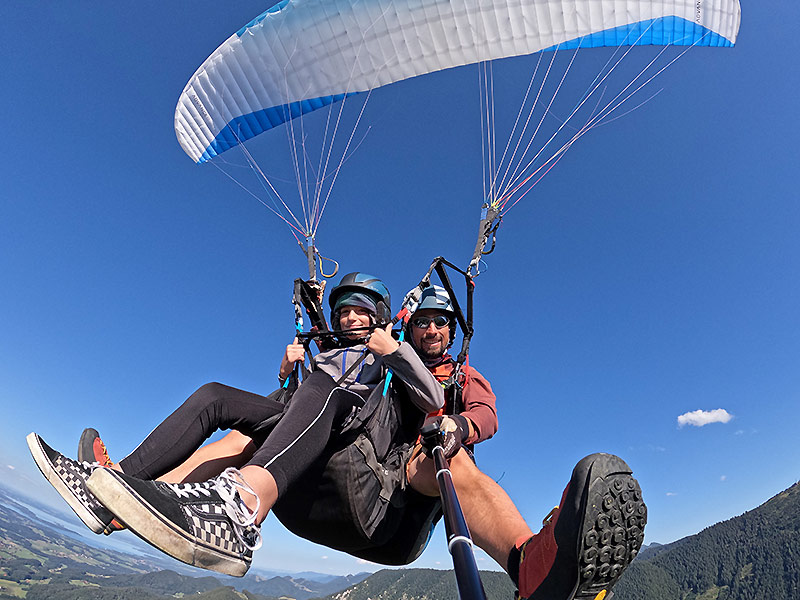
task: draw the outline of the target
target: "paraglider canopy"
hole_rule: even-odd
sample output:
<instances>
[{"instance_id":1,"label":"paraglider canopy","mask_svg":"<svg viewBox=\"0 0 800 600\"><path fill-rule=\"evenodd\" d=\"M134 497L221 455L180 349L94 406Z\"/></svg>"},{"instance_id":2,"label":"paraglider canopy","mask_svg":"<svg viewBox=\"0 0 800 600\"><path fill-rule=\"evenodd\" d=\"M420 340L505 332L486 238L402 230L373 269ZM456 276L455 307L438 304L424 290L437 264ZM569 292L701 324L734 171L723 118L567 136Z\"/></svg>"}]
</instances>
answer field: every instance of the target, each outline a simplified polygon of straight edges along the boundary
<instances>
[{"instance_id":1,"label":"paraglider canopy","mask_svg":"<svg viewBox=\"0 0 800 600\"><path fill-rule=\"evenodd\" d=\"M522 3L509 0L431 0L423 3L412 0L282 0L231 36L203 63L182 91L175 114L175 128L180 144L193 160L201 163L254 136L299 116L354 94L419 75L466 64L560 48L635 45L684 45L731 46L735 42L740 22L739 0L680 0L672 2L627 1L621 11L618 0L530 0Z\"/></svg>"},{"instance_id":2,"label":"paraglider canopy","mask_svg":"<svg viewBox=\"0 0 800 600\"><path fill-rule=\"evenodd\" d=\"M181 146L195 162L203 163L257 135L336 102L394 82L466 64L490 64L493 59L523 55L596 47L671 46L733 46L740 24L740 0L678 0L670 2L627 0L622 11L618 0L430 0L423 3L414 0L283 0L233 34L202 64L182 91L175 114L175 128ZM579 137L602 122L652 78L596 111L563 143L547 139L530 161L526 155L532 143L508 145L499 162L493 155L495 144L493 108L487 99L481 107L482 128L488 131L485 147L483 209L478 239L467 273L477 276L482 256L492 251L499 221L553 166ZM320 164L312 199L303 200L303 187L298 163L306 157L305 147L293 157L305 224L280 200L289 217L273 209L291 228L308 261L310 281L316 279L316 260L323 260L315 245L316 229L331 192L321 192L330 153ZM580 107L603 86L607 73L599 77L555 133L561 132ZM331 188L344 159L344 154L330 182ZM532 141L545 116L530 135ZM552 100L543 108L548 115ZM539 97L536 93L531 114Z\"/></svg>"}]
</instances>

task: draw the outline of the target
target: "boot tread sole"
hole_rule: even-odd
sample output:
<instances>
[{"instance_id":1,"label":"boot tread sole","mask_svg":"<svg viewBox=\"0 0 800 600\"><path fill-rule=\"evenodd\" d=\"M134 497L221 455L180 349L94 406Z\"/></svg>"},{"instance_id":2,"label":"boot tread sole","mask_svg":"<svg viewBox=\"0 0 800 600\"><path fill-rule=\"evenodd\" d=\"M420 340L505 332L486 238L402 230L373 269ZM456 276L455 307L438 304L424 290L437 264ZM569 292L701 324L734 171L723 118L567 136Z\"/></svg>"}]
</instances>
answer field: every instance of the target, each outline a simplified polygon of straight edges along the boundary
<instances>
[{"instance_id":1,"label":"boot tread sole","mask_svg":"<svg viewBox=\"0 0 800 600\"><path fill-rule=\"evenodd\" d=\"M629 471L621 471L593 479L588 486L584 521L577 550L579 558L579 582L572 598L576 600L593 600L604 591L608 593L637 554L643 542L647 513L639 484Z\"/></svg>"}]
</instances>

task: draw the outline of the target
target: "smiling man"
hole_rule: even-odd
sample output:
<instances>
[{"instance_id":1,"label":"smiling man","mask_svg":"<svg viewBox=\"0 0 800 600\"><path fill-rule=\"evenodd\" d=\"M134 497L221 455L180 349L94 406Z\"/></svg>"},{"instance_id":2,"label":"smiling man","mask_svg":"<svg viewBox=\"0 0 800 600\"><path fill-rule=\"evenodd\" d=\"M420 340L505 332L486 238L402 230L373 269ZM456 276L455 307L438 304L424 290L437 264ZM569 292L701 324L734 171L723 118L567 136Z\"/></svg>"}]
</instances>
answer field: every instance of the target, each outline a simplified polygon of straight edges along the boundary
<instances>
[{"instance_id":1,"label":"smiling man","mask_svg":"<svg viewBox=\"0 0 800 600\"><path fill-rule=\"evenodd\" d=\"M453 394L445 394L448 405L442 411L447 414L458 413L455 417L461 426L467 428L462 432L466 437L461 441L469 446L492 437L497 432L498 424L495 403L496 399L489 382L475 369L468 366L463 367L457 381L451 381L456 363L447 351L452 346L456 328L455 313L451 300L444 288L433 285L424 290L407 328L409 342L436 379L448 389L454 385Z\"/></svg>"}]
</instances>

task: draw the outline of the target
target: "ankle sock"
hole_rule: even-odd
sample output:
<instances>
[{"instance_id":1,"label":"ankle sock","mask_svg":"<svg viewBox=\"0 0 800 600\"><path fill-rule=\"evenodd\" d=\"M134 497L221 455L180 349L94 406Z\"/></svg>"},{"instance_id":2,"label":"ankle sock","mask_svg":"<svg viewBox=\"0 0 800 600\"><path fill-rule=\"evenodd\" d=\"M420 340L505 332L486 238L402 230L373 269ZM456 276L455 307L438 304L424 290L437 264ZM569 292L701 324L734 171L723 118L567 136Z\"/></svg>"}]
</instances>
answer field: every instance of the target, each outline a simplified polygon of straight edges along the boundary
<instances>
[{"instance_id":1,"label":"ankle sock","mask_svg":"<svg viewBox=\"0 0 800 600\"><path fill-rule=\"evenodd\" d=\"M519 586L519 573L521 550L515 546L511 550L508 557L506 571L516 586Z\"/></svg>"}]
</instances>

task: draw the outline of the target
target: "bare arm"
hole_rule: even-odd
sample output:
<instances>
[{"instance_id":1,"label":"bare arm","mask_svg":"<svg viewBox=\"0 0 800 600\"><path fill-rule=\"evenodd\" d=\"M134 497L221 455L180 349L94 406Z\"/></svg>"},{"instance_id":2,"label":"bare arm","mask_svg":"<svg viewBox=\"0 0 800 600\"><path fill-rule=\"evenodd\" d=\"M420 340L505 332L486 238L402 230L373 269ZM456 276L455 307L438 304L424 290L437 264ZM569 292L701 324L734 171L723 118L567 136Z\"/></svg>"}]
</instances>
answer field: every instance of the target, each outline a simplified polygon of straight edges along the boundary
<instances>
[{"instance_id":1,"label":"bare arm","mask_svg":"<svg viewBox=\"0 0 800 600\"><path fill-rule=\"evenodd\" d=\"M305 357L305 349L303 345L299 343L298 338L294 338L293 343L288 345L282 359L279 371L279 379L282 381L286 379L293 371L296 363L304 361Z\"/></svg>"}]
</instances>

